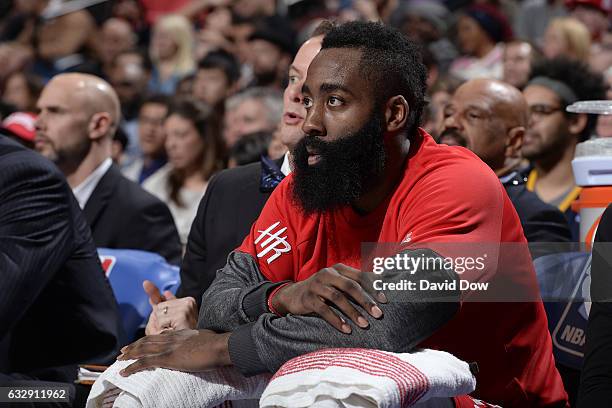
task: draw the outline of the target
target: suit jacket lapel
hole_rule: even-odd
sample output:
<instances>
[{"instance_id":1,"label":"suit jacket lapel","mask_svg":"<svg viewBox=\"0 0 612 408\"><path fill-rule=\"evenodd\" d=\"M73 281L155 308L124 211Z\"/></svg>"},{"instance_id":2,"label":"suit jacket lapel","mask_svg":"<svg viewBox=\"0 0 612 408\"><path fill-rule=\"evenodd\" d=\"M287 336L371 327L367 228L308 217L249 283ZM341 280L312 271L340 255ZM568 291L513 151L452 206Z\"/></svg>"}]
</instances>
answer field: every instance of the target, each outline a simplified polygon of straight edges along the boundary
<instances>
[{"instance_id":1,"label":"suit jacket lapel","mask_svg":"<svg viewBox=\"0 0 612 408\"><path fill-rule=\"evenodd\" d=\"M120 178L120 173L114 164L113 164L100 180L86 204L83 210L86 219L92 231L96 222L100 215L107 205Z\"/></svg>"}]
</instances>

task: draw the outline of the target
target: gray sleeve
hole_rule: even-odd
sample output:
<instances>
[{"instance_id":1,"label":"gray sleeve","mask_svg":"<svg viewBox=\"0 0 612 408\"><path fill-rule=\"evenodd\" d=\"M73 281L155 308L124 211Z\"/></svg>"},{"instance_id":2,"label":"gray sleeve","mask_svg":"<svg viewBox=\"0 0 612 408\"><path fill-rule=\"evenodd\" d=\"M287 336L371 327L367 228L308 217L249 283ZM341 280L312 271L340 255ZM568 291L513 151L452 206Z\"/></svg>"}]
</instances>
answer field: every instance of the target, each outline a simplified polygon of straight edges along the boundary
<instances>
[{"instance_id":1,"label":"gray sleeve","mask_svg":"<svg viewBox=\"0 0 612 408\"><path fill-rule=\"evenodd\" d=\"M232 331L242 325L256 321L262 315L269 312L267 305L267 295L275 288L285 282L270 282L261 274L255 261L251 255L233 250L228 257L225 267L219 270L214 281L203 295L198 322L198 328L213 330L217 332L227 332Z\"/></svg>"},{"instance_id":2,"label":"gray sleeve","mask_svg":"<svg viewBox=\"0 0 612 408\"><path fill-rule=\"evenodd\" d=\"M449 290L431 291L409 290L383 290L389 303L379 305L385 314L381 320L369 318L370 326L365 330L359 328L346 319L352 327L352 333L348 335L339 332L325 321L317 316L294 316L278 317L269 313L263 314L254 322L246 324L234 330L229 340L229 351L232 362L246 375L253 375L264 372L274 372L284 363L294 357L326 347L349 347L372 348L394 352L408 352L432 334L455 315L459 308L460 290ZM453 270L441 269L416 270L413 275L405 271L387 270L381 276L381 280L390 283L404 283L411 280L417 283L422 279L438 283L458 281L458 276ZM420 249L404 252L412 256L440 257L431 250ZM357 306L364 315L369 316Z\"/></svg>"}]
</instances>

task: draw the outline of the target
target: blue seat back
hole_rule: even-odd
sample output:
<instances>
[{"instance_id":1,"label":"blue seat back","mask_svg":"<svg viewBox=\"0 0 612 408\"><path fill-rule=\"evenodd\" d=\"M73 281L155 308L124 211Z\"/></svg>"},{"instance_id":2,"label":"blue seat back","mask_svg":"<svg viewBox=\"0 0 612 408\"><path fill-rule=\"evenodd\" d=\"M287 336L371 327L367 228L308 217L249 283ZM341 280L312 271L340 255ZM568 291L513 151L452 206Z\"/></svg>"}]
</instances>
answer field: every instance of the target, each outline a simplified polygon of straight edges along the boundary
<instances>
[{"instance_id":1,"label":"blue seat back","mask_svg":"<svg viewBox=\"0 0 612 408\"><path fill-rule=\"evenodd\" d=\"M142 284L144 280L150 280L163 292L168 290L175 294L180 282L179 268L167 263L164 258L154 253L137 250L131 250L98 248L98 254L117 300L126 337L122 339L122 343L129 343L136 339L138 330L145 326L152 309L149 303L147 294L143 290Z\"/></svg>"}]
</instances>

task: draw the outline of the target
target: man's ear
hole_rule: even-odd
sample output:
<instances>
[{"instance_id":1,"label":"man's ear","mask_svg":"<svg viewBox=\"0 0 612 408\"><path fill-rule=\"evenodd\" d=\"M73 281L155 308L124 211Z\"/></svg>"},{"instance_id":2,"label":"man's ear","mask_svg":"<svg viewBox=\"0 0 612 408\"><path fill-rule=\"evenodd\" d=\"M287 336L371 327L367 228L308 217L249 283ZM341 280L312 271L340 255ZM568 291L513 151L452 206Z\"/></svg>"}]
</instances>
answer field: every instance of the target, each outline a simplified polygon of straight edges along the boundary
<instances>
[{"instance_id":1,"label":"man's ear","mask_svg":"<svg viewBox=\"0 0 612 408\"><path fill-rule=\"evenodd\" d=\"M403 130L406 125L410 111L410 107L405 99L402 95L397 95L392 97L387 101L385 109L385 127L388 132L394 132Z\"/></svg>"},{"instance_id":2,"label":"man's ear","mask_svg":"<svg viewBox=\"0 0 612 408\"><path fill-rule=\"evenodd\" d=\"M521 150L524 136L526 131L525 127L517 126L518 127L511 128L508 132L508 136L506 144L505 153L505 157L510 158L520 157Z\"/></svg>"},{"instance_id":3,"label":"man's ear","mask_svg":"<svg viewBox=\"0 0 612 408\"><path fill-rule=\"evenodd\" d=\"M588 118L587 114L582 113L580 114L572 114L569 119L569 125L568 129L571 134L576 135L580 134L585 128L587 124Z\"/></svg>"},{"instance_id":4,"label":"man's ear","mask_svg":"<svg viewBox=\"0 0 612 408\"><path fill-rule=\"evenodd\" d=\"M96 141L104 137L110 133L110 130L113 125L113 122L111 116L108 112L98 112L93 114L89 121L88 130L89 137L92 141Z\"/></svg>"}]
</instances>

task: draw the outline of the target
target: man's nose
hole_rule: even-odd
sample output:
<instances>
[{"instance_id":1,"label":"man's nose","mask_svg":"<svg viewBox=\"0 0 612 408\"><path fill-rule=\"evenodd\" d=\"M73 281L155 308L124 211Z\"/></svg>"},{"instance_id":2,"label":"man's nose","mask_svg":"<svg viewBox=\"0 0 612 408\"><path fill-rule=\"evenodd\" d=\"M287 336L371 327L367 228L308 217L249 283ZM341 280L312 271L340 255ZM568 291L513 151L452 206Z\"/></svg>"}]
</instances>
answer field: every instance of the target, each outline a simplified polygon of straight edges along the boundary
<instances>
[{"instance_id":1,"label":"man's nose","mask_svg":"<svg viewBox=\"0 0 612 408\"><path fill-rule=\"evenodd\" d=\"M327 133L323 124L323 113L321 108L316 107L314 104L310 109L307 110L306 118L304 120L303 124L302 129L306 135L319 136L323 136Z\"/></svg>"}]
</instances>

